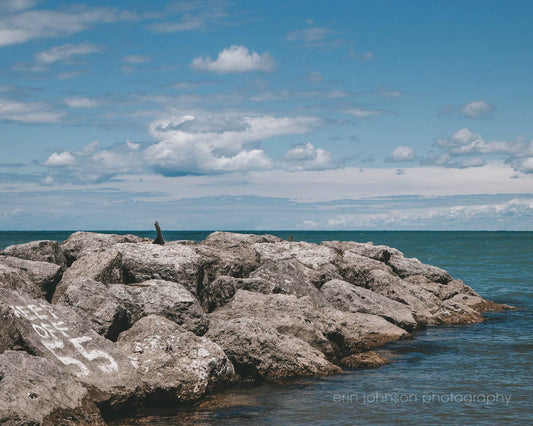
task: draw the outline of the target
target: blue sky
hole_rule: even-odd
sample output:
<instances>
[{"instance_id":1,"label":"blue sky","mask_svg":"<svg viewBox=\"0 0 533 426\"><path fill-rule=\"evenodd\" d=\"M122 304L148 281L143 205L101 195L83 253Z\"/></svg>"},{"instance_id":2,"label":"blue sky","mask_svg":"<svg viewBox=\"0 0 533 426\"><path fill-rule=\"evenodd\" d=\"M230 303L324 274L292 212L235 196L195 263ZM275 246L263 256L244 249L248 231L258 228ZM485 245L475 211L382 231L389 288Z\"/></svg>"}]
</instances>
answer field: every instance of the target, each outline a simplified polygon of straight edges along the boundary
<instances>
[{"instance_id":1,"label":"blue sky","mask_svg":"<svg viewBox=\"0 0 533 426\"><path fill-rule=\"evenodd\" d=\"M533 7L528 1L442 1L270 1L123 1L86 3L24 0L0 0L0 229L148 229L157 218L165 229L492 229L533 230L533 52Z\"/></svg>"}]
</instances>

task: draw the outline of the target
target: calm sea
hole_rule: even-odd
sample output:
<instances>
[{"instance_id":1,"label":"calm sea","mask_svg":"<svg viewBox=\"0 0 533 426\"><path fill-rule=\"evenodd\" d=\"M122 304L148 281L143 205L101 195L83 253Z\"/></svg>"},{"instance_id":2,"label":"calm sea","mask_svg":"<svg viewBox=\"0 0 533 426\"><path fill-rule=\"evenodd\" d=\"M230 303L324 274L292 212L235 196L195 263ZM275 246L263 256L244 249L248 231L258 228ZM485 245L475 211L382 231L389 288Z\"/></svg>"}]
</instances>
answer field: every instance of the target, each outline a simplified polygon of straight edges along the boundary
<instances>
[{"instance_id":1,"label":"calm sea","mask_svg":"<svg viewBox=\"0 0 533 426\"><path fill-rule=\"evenodd\" d=\"M169 411L146 418L122 420L113 424L219 424L278 424L283 425L328 424L533 424L533 232L341 232L275 231L271 233L287 239L291 234L294 239L315 242L326 240L350 240L390 245L403 251L405 255L447 269L454 277L462 279L485 298L513 305L519 310L487 315L487 321L481 324L458 327L433 327L415 334L414 339L390 344L378 351L394 361L380 369L348 371L342 375L326 378L297 380L281 385L272 384L249 387L237 387L209 397L196 409L175 414L176 407L167 407ZM63 240L70 232L0 232L0 247L38 239ZM167 232L163 233L167 240L183 239L202 240L209 232ZM133 231L134 234L153 237L155 233Z\"/></svg>"}]
</instances>

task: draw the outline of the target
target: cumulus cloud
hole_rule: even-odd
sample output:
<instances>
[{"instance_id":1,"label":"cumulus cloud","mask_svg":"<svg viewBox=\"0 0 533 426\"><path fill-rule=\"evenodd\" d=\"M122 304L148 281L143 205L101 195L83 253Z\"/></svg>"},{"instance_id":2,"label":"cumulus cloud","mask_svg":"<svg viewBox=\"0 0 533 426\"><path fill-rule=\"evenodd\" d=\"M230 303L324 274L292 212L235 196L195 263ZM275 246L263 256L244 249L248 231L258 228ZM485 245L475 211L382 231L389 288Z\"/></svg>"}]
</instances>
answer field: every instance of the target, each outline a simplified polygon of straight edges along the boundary
<instances>
[{"instance_id":1,"label":"cumulus cloud","mask_svg":"<svg viewBox=\"0 0 533 426\"><path fill-rule=\"evenodd\" d=\"M270 72L274 70L276 65L274 60L271 55L267 52L260 54L243 46L233 45L228 48L222 50L215 61L210 57L198 57L193 60L191 64L191 68L199 70L208 71L222 74L229 73L238 73L255 71Z\"/></svg>"},{"instance_id":2,"label":"cumulus cloud","mask_svg":"<svg viewBox=\"0 0 533 426\"><path fill-rule=\"evenodd\" d=\"M277 164L258 146L261 142L276 136L306 133L319 125L322 121L313 117L244 116L233 113L212 113L198 112L193 115L185 115L173 116L153 121L150 126L150 135L158 141L141 150L141 144L128 141L101 150L98 141L93 141L77 152L53 153L43 164L50 167L62 167L53 177L58 181L62 179L80 183L100 182L118 175L145 173L154 173L167 176L204 175L255 170L263 170L273 168ZM311 151L306 158L291 158L293 168L324 169L330 162L330 154L323 150L314 148L310 145Z\"/></svg>"},{"instance_id":3,"label":"cumulus cloud","mask_svg":"<svg viewBox=\"0 0 533 426\"><path fill-rule=\"evenodd\" d=\"M333 167L332 162L331 153L321 148L316 148L310 143L305 143L307 144L300 145L288 151L283 158L284 163L286 168L290 170L324 170Z\"/></svg>"},{"instance_id":4,"label":"cumulus cloud","mask_svg":"<svg viewBox=\"0 0 533 426\"><path fill-rule=\"evenodd\" d=\"M64 113L53 111L49 105L41 102L22 102L1 98L0 99L0 120L11 121L25 123L52 123L59 122L64 117Z\"/></svg>"},{"instance_id":5,"label":"cumulus cloud","mask_svg":"<svg viewBox=\"0 0 533 426\"><path fill-rule=\"evenodd\" d=\"M100 102L96 100L87 98L88 97L71 97L64 100L67 105L72 108L93 108L100 105Z\"/></svg>"},{"instance_id":6,"label":"cumulus cloud","mask_svg":"<svg viewBox=\"0 0 533 426\"><path fill-rule=\"evenodd\" d=\"M35 39L50 38L68 36L90 28L95 24L110 23L127 20L131 21L139 19L137 15L128 11L121 11L117 9L104 7L92 8L77 5L61 11L51 10L26 10L19 13L7 14L0 18L0 46L4 46L22 43Z\"/></svg>"},{"instance_id":7,"label":"cumulus cloud","mask_svg":"<svg viewBox=\"0 0 533 426\"><path fill-rule=\"evenodd\" d=\"M35 58L38 63L45 64L51 64L58 61L64 61L76 56L99 52L103 49L99 46L91 43L85 42L86 43L72 44L71 43L53 47L45 51L41 52L35 54Z\"/></svg>"},{"instance_id":8,"label":"cumulus cloud","mask_svg":"<svg viewBox=\"0 0 533 426\"><path fill-rule=\"evenodd\" d=\"M449 137L437 139L435 145L443 152L433 153L428 157L427 162L438 165L458 168L479 167L485 165L487 161L483 156L488 157L500 157L507 163L512 165L517 171L521 171L525 173L532 173L528 167L529 159L533 158L533 141L527 142L520 138L512 141L488 141L480 135L466 128L463 128L458 130Z\"/></svg>"},{"instance_id":9,"label":"cumulus cloud","mask_svg":"<svg viewBox=\"0 0 533 426\"><path fill-rule=\"evenodd\" d=\"M400 162L405 162L412 161L416 158L414 150L411 147L407 146L398 146L393 150L391 158L393 161Z\"/></svg>"},{"instance_id":10,"label":"cumulus cloud","mask_svg":"<svg viewBox=\"0 0 533 426\"><path fill-rule=\"evenodd\" d=\"M257 116L253 117L218 114L212 115L196 116L189 115L154 121L150 127L150 134L162 141L146 149L145 157L149 164L161 173L167 175L174 175L188 173L214 173L228 171L271 168L272 163L260 149L247 149L245 145L280 135L305 133L319 124L319 120L311 117L287 117Z\"/></svg>"},{"instance_id":11,"label":"cumulus cloud","mask_svg":"<svg viewBox=\"0 0 533 426\"><path fill-rule=\"evenodd\" d=\"M73 166L76 162L75 158L69 151L65 151L60 153L52 153L49 157L44 163L44 165L52 167L58 167Z\"/></svg>"},{"instance_id":12,"label":"cumulus cloud","mask_svg":"<svg viewBox=\"0 0 533 426\"><path fill-rule=\"evenodd\" d=\"M463 116L469 118L486 118L492 114L494 107L481 100L477 100L469 103L460 108L460 111Z\"/></svg>"}]
</instances>

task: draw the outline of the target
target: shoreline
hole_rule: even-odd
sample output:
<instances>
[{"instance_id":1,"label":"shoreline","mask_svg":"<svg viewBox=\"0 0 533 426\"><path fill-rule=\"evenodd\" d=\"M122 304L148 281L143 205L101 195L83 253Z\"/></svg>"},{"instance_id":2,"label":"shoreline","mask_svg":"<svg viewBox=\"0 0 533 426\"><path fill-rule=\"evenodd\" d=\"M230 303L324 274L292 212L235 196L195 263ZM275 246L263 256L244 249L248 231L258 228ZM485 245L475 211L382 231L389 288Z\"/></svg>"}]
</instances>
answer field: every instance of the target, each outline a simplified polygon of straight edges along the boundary
<instances>
[{"instance_id":1,"label":"shoreline","mask_svg":"<svg viewBox=\"0 0 533 426\"><path fill-rule=\"evenodd\" d=\"M38 298L41 311L3 309L4 315L11 313L11 331L22 335L22 349L46 357L55 365L75 376L88 391L86 398L96 403L105 418L160 395L178 402L195 401L210 392L242 378L274 381L293 376L313 376L341 373L339 366L350 365L356 355L401 338L409 338L413 330L426 325L468 324L483 321L481 312L509 307L488 302L459 280L455 280L444 270L406 258L396 249L367 243L327 242L320 244L284 241L276 237L216 232L200 243L180 241L158 246L138 237L80 232L75 234L60 245L52 242L7 248L0 258L6 268L26 267L15 288L3 289L3 305L8 298L16 306L31 306ZM73 350L64 343L60 357L36 339L32 315L39 317L46 309L62 320L70 338L74 329L80 335ZM96 369L100 374L114 365L111 358L117 367L113 384L103 377L80 376L80 362L89 371ZM48 275L30 278L27 273L43 261L47 259ZM181 338L197 349L186 350L174 346ZM195 371L184 369L186 360L195 362ZM56 265L62 272L51 277L50 265ZM65 357L77 360L77 369L66 363ZM35 291L36 278L40 279L41 298ZM7 342L1 352L14 348ZM120 393L115 388L118 382L123 384ZM156 379L159 373L168 381ZM179 301L168 307L168 300ZM63 331L55 329L55 337Z\"/></svg>"}]
</instances>

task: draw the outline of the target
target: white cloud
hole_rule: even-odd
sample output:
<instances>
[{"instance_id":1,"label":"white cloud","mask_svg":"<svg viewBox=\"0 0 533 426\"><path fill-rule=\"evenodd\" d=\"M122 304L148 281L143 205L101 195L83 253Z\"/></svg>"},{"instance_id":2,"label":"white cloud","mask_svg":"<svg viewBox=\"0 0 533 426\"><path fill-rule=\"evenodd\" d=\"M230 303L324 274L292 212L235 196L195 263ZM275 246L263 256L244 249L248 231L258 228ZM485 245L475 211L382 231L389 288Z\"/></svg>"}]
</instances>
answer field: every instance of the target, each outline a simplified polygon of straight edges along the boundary
<instances>
[{"instance_id":1,"label":"white cloud","mask_svg":"<svg viewBox=\"0 0 533 426\"><path fill-rule=\"evenodd\" d=\"M316 148L310 143L305 143L307 144L300 145L288 151L283 158L286 168L290 170L320 170L332 168L332 162L331 153L320 148Z\"/></svg>"},{"instance_id":2,"label":"white cloud","mask_svg":"<svg viewBox=\"0 0 533 426\"><path fill-rule=\"evenodd\" d=\"M76 159L69 151L65 151L60 153L52 153L49 157L43 164L47 166L54 167L59 167L72 166L76 163Z\"/></svg>"},{"instance_id":3,"label":"white cloud","mask_svg":"<svg viewBox=\"0 0 533 426\"><path fill-rule=\"evenodd\" d=\"M105 23L110 23L127 20L132 21L138 19L138 16L131 12L102 7L91 9L85 6L76 5L62 11L48 10L30 10L14 14L8 14L0 18L0 46L4 46L26 42L33 39L50 38L57 37L68 36L87 29L96 24Z\"/></svg>"},{"instance_id":4,"label":"white cloud","mask_svg":"<svg viewBox=\"0 0 533 426\"><path fill-rule=\"evenodd\" d=\"M488 142L480 135L471 131L467 127L457 131L448 138L441 138L436 141L436 146L444 150L444 152L430 155L427 161L433 164L451 167L479 167L484 165L487 161L480 155L489 156L499 156L516 169L525 173L530 173L528 166L528 158L533 158L533 140L528 143L521 138L510 141L492 141Z\"/></svg>"},{"instance_id":5,"label":"white cloud","mask_svg":"<svg viewBox=\"0 0 533 426\"><path fill-rule=\"evenodd\" d=\"M139 150L140 146L140 144L138 143L134 143L127 139L126 141L126 145L129 150L135 151Z\"/></svg>"},{"instance_id":6,"label":"white cloud","mask_svg":"<svg viewBox=\"0 0 533 426\"><path fill-rule=\"evenodd\" d=\"M467 104L460 108L460 111L463 116L469 118L485 118L490 116L494 109L494 107L481 100L477 100L479 101L474 101Z\"/></svg>"},{"instance_id":7,"label":"white cloud","mask_svg":"<svg viewBox=\"0 0 533 426\"><path fill-rule=\"evenodd\" d=\"M86 97L70 97L72 98L67 98L64 100L67 105L72 108L93 108L100 105L100 102L93 99L90 99Z\"/></svg>"},{"instance_id":8,"label":"white cloud","mask_svg":"<svg viewBox=\"0 0 533 426\"><path fill-rule=\"evenodd\" d=\"M80 156L88 156L94 154L97 150L99 146L99 142L97 141L92 141L86 145L79 151L75 153L75 155Z\"/></svg>"},{"instance_id":9,"label":"white cloud","mask_svg":"<svg viewBox=\"0 0 533 426\"><path fill-rule=\"evenodd\" d=\"M26 103L0 98L0 120L28 123L54 123L60 121L64 114L64 113L52 111L49 105L40 102Z\"/></svg>"},{"instance_id":10,"label":"white cloud","mask_svg":"<svg viewBox=\"0 0 533 426\"><path fill-rule=\"evenodd\" d=\"M129 56L125 56L122 58L122 62L130 64L137 64L149 62L152 58L150 56L138 55L127 55Z\"/></svg>"},{"instance_id":11,"label":"white cloud","mask_svg":"<svg viewBox=\"0 0 533 426\"><path fill-rule=\"evenodd\" d=\"M232 45L228 48L222 50L218 55L217 60L212 60L211 57L198 57L193 60L191 64L191 68L201 70L213 72L222 74L235 72L235 73L255 71L270 72L274 70L276 65L274 60L271 55L267 52L260 54L243 46Z\"/></svg>"},{"instance_id":12,"label":"white cloud","mask_svg":"<svg viewBox=\"0 0 533 426\"><path fill-rule=\"evenodd\" d=\"M505 202L487 204L467 205L457 205L449 207L429 207L418 206L410 208L392 210L381 213L342 215L335 216L326 222L324 228L335 229L357 229L366 228L389 229L400 229L404 228L415 229L424 229L430 226L434 228L441 228L445 225L467 223L478 221L482 223L488 223L484 219L489 220L493 227L500 217L515 216L521 217L533 214L533 200L529 198L515 198Z\"/></svg>"},{"instance_id":13,"label":"white cloud","mask_svg":"<svg viewBox=\"0 0 533 426\"><path fill-rule=\"evenodd\" d=\"M330 32L330 30L325 27L313 27L309 28L293 31L288 34L286 38L289 41L295 41L308 42L319 41L325 39Z\"/></svg>"},{"instance_id":14,"label":"white cloud","mask_svg":"<svg viewBox=\"0 0 533 426\"><path fill-rule=\"evenodd\" d=\"M99 52L102 50L100 46L86 42L78 44L67 44L53 47L45 51L37 53L35 56L36 62L43 64L50 64L59 61L64 61L69 59L74 56L84 55Z\"/></svg>"},{"instance_id":15,"label":"white cloud","mask_svg":"<svg viewBox=\"0 0 533 426\"><path fill-rule=\"evenodd\" d=\"M273 164L260 149L247 150L244 145L281 135L305 133L318 125L320 120L310 117L284 117L280 118L268 116L251 117L226 114L211 114L196 116L188 115L157 120L150 125L150 134L162 141L145 149L144 156L147 162L162 174L169 175L193 173L212 173L227 171L270 168Z\"/></svg>"},{"instance_id":16,"label":"white cloud","mask_svg":"<svg viewBox=\"0 0 533 426\"><path fill-rule=\"evenodd\" d=\"M375 109L355 108L350 108L340 111L346 114L351 115L359 119L364 118L366 118L383 114L382 110Z\"/></svg>"},{"instance_id":17,"label":"white cloud","mask_svg":"<svg viewBox=\"0 0 533 426\"><path fill-rule=\"evenodd\" d=\"M398 146L393 150L392 155L392 160L399 162L403 162L412 161L415 159L415 153L413 149L411 147L407 146Z\"/></svg>"}]
</instances>

